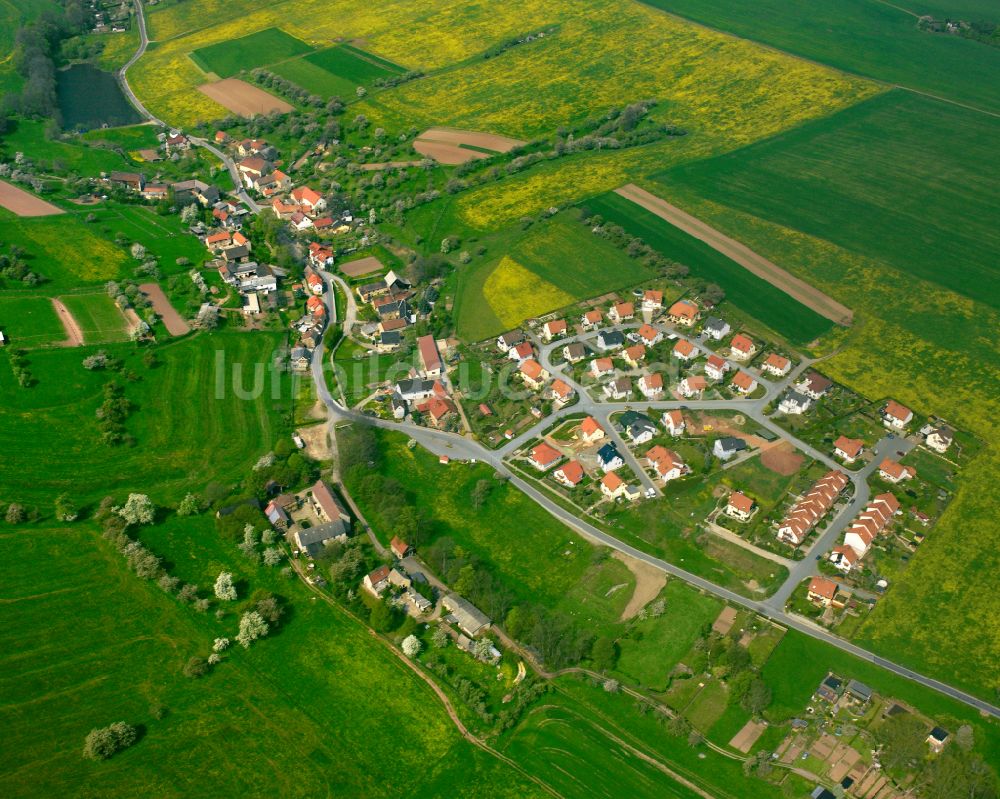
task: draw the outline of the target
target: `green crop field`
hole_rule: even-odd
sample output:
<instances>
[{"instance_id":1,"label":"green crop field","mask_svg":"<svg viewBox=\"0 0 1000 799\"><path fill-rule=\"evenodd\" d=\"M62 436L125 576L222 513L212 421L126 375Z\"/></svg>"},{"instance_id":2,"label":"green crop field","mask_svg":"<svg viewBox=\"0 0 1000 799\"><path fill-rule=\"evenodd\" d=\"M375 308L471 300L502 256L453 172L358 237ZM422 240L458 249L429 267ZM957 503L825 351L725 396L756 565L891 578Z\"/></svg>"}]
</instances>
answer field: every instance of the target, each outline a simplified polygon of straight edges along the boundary
<instances>
[{"instance_id":1,"label":"green crop field","mask_svg":"<svg viewBox=\"0 0 1000 799\"><path fill-rule=\"evenodd\" d=\"M108 348L111 353L124 355L142 379L125 386L125 394L136 406L125 425L136 438L136 447L101 445L95 417L105 383L116 377L113 373L87 371L80 365L87 349L55 349L31 353L30 369L38 384L29 390L17 388L9 371L0 371L0 449L6 453L0 464L1 500L48 506L57 494L70 490L82 501L96 501L107 493L142 487L158 501L178 500L192 484L223 483L238 476L247 465L268 450L280 432L279 409L288 403L287 377L282 378L282 399L271 400L271 383L262 372L278 340L270 334L219 333L187 339L157 349L162 364L148 370L130 347ZM234 394L237 381L247 392L253 388L255 364L260 364L265 389L257 399L241 400ZM68 468L52 469L51 457L54 452ZM217 375L217 359L224 361L225 375Z\"/></svg>"},{"instance_id":2,"label":"green crop field","mask_svg":"<svg viewBox=\"0 0 1000 799\"><path fill-rule=\"evenodd\" d=\"M271 66L270 70L309 92L325 99L336 96L348 100L354 97L358 84L323 69L305 58L293 58Z\"/></svg>"},{"instance_id":3,"label":"green crop field","mask_svg":"<svg viewBox=\"0 0 1000 799\"><path fill-rule=\"evenodd\" d=\"M459 335L466 340L477 341L511 328L525 318L551 311L580 299L596 296L617 289L628 288L653 276L652 271L607 242L595 236L575 219L575 212L568 212L538 225L503 246L507 258L466 268L460 275L455 315Z\"/></svg>"},{"instance_id":4,"label":"green crop field","mask_svg":"<svg viewBox=\"0 0 1000 799\"><path fill-rule=\"evenodd\" d=\"M79 326L84 338L84 344L95 344L124 341L127 337L125 318L112 299L105 293L63 295L59 298L69 311Z\"/></svg>"},{"instance_id":5,"label":"green crop field","mask_svg":"<svg viewBox=\"0 0 1000 799\"><path fill-rule=\"evenodd\" d=\"M388 61L371 56L363 51L347 46L337 46L305 55L304 59L326 71L352 83L356 86L360 85L369 86L375 79L401 74L404 70Z\"/></svg>"},{"instance_id":6,"label":"green crop field","mask_svg":"<svg viewBox=\"0 0 1000 799\"><path fill-rule=\"evenodd\" d=\"M637 683L655 689L665 689L667 675L691 647L704 624L714 621L722 607L722 602L714 597L699 593L680 580L671 579L660 596L667 601L664 616L637 622L635 629L640 635L630 635L619 640L620 654L616 670L631 684Z\"/></svg>"},{"instance_id":7,"label":"green crop field","mask_svg":"<svg viewBox=\"0 0 1000 799\"><path fill-rule=\"evenodd\" d=\"M0 293L0 328L5 334L10 346L28 348L52 344L62 341L67 337L61 322L49 298L32 295L4 294ZM5 364L1 368L8 372L0 382L10 381L11 377Z\"/></svg>"},{"instance_id":8,"label":"green crop field","mask_svg":"<svg viewBox=\"0 0 1000 799\"><path fill-rule=\"evenodd\" d=\"M995 48L953 36L925 33L917 29L917 16L925 14L954 19L998 21L995 3L941 0L893 3L876 0L831 0L822 4L765 0L749 4L734 0L643 0L651 5L741 37L755 40L834 67L994 111L1000 111L1000 52Z\"/></svg>"},{"instance_id":9,"label":"green crop field","mask_svg":"<svg viewBox=\"0 0 1000 799\"><path fill-rule=\"evenodd\" d=\"M725 290L728 301L765 324L792 342L801 345L811 341L830 330L832 323L711 247L627 199L612 192L586 201L584 207L590 212L599 214L606 220L622 227L630 234L638 237L670 259L688 265L692 274L718 284Z\"/></svg>"},{"instance_id":10,"label":"green crop field","mask_svg":"<svg viewBox=\"0 0 1000 799\"><path fill-rule=\"evenodd\" d=\"M658 177L667 191L676 182L690 187L707 199L832 242L864 256L885 258L897 269L1000 309L1000 284L997 265L991 253L1000 248L1000 230L995 223L1000 211L1000 201L994 188L1000 180L1000 165L991 155L1000 133L1000 120L897 90L822 120L740 150L710 160L678 167Z\"/></svg>"},{"instance_id":11,"label":"green crop field","mask_svg":"<svg viewBox=\"0 0 1000 799\"><path fill-rule=\"evenodd\" d=\"M239 73L309 52L309 45L277 28L268 28L245 36L196 49L190 54L193 61L204 71L214 73L223 78L230 77Z\"/></svg>"},{"instance_id":12,"label":"green crop field","mask_svg":"<svg viewBox=\"0 0 1000 799\"><path fill-rule=\"evenodd\" d=\"M241 558L234 548L219 546L210 516L185 520L178 548L161 552L183 579L211 580L220 568L231 568L242 581L241 592L262 589L279 593L293 608L279 632L245 651L235 646L209 676L196 681L182 675L181 667L190 656L208 654L214 637L234 635L235 607L220 620L185 607L128 571L120 555L87 524L63 528L17 528L0 534L0 555L6 565L0 608L3 677L0 681L0 723L5 731L5 745L0 753L0 794L13 798L66 795L86 797L220 795L323 796L397 796L413 791L424 796L539 796L539 790L510 768L463 741L430 691L355 622L326 604L312 602L303 588ZM82 741L90 729L121 719L141 727L139 742L111 762L96 764L81 758ZM393 722L374 736L369 726L352 722L361 708L375 709ZM164 543L155 526L140 533L150 547ZM253 769L233 768L233 752L254 763ZM166 708L165 716L157 720L150 709L157 704ZM204 571L193 575L190 563L197 556ZM330 680L331 668L343 678Z\"/></svg>"}]
</instances>

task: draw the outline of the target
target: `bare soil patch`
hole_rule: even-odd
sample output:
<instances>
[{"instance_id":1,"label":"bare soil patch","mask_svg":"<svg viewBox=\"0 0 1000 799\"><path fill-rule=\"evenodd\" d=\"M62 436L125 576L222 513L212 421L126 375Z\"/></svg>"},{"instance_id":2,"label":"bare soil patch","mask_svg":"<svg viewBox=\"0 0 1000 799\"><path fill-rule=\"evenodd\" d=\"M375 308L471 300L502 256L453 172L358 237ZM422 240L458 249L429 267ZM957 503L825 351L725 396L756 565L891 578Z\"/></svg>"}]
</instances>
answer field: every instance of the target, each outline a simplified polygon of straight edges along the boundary
<instances>
[{"instance_id":1,"label":"bare soil patch","mask_svg":"<svg viewBox=\"0 0 1000 799\"><path fill-rule=\"evenodd\" d=\"M615 551L612 556L622 562L632 573L636 581L634 592L621 616L622 622L634 616L658 595L665 585L667 580L666 573L651 565L627 556L621 552Z\"/></svg>"},{"instance_id":2,"label":"bare soil patch","mask_svg":"<svg viewBox=\"0 0 1000 799\"><path fill-rule=\"evenodd\" d=\"M168 332L173 336L180 336L189 332L190 328L181 316L171 304L160 286L155 283L146 283L139 286L140 291L149 299L155 312L160 316Z\"/></svg>"},{"instance_id":3,"label":"bare soil patch","mask_svg":"<svg viewBox=\"0 0 1000 799\"><path fill-rule=\"evenodd\" d=\"M616 190L617 194L628 199L705 243L816 312L840 325L850 325L853 319L853 312L849 308L740 243L673 205L633 184L628 184Z\"/></svg>"},{"instance_id":4,"label":"bare soil patch","mask_svg":"<svg viewBox=\"0 0 1000 799\"><path fill-rule=\"evenodd\" d=\"M405 168L420 165L421 161L392 161L394 162L370 163L360 165L361 171L377 171L392 168Z\"/></svg>"},{"instance_id":5,"label":"bare soil patch","mask_svg":"<svg viewBox=\"0 0 1000 799\"><path fill-rule=\"evenodd\" d=\"M305 443L304 453L313 460L324 461L332 461L332 453L330 443L330 438L327 424L317 424L299 428L295 430Z\"/></svg>"},{"instance_id":6,"label":"bare soil patch","mask_svg":"<svg viewBox=\"0 0 1000 799\"><path fill-rule=\"evenodd\" d=\"M496 134L456 129L435 127L427 130L418 136L413 145L416 151L443 164L460 164L471 160L489 157L491 153L469 148L481 148L496 153L505 153L526 142Z\"/></svg>"},{"instance_id":7,"label":"bare soil patch","mask_svg":"<svg viewBox=\"0 0 1000 799\"><path fill-rule=\"evenodd\" d=\"M247 117L274 112L286 113L294 110L292 105L261 89L236 78L229 78L200 86L198 90L227 109L241 116Z\"/></svg>"},{"instance_id":8,"label":"bare soil patch","mask_svg":"<svg viewBox=\"0 0 1000 799\"><path fill-rule=\"evenodd\" d=\"M379 271L384 269L384 265L374 256L369 256L353 261L339 265L340 271L348 277L353 278Z\"/></svg>"},{"instance_id":9,"label":"bare soil patch","mask_svg":"<svg viewBox=\"0 0 1000 799\"><path fill-rule=\"evenodd\" d=\"M737 611L734 607L727 606L721 610L719 615L713 623L712 630L720 635L727 635L735 622L737 615Z\"/></svg>"},{"instance_id":10,"label":"bare soil patch","mask_svg":"<svg viewBox=\"0 0 1000 799\"><path fill-rule=\"evenodd\" d=\"M64 213L63 210L18 187L4 181L0 180L0 205L10 211L21 217L33 217L55 215Z\"/></svg>"},{"instance_id":11,"label":"bare soil patch","mask_svg":"<svg viewBox=\"0 0 1000 799\"><path fill-rule=\"evenodd\" d=\"M787 476L797 473L801 467L805 459L803 455L795 451L794 447L786 441L781 441L761 450L760 458L763 465L770 470L781 475Z\"/></svg>"},{"instance_id":12,"label":"bare soil patch","mask_svg":"<svg viewBox=\"0 0 1000 799\"><path fill-rule=\"evenodd\" d=\"M413 144L414 149L421 154L433 159L439 163L446 165L455 165L464 163L468 161L490 157L488 153L459 147L458 145L417 139Z\"/></svg>"},{"instance_id":13,"label":"bare soil patch","mask_svg":"<svg viewBox=\"0 0 1000 799\"><path fill-rule=\"evenodd\" d=\"M730 740L728 745L744 753L748 753L756 741L763 733L767 725L762 722L758 722L751 720Z\"/></svg>"},{"instance_id":14,"label":"bare soil patch","mask_svg":"<svg viewBox=\"0 0 1000 799\"><path fill-rule=\"evenodd\" d=\"M83 333L78 323L66 307L60 300L53 298L51 301L61 322L67 334L67 339L59 346L74 347L82 346L84 342Z\"/></svg>"}]
</instances>

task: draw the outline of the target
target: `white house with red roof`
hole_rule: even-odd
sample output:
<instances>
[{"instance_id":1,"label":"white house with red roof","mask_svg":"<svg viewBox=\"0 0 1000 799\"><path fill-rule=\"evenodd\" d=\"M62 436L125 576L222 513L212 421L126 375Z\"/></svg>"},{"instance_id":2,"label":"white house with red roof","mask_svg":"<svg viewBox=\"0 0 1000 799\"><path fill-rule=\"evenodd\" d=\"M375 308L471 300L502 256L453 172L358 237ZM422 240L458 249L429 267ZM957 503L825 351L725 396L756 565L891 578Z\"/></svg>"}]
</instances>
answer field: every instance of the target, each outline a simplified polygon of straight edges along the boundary
<instances>
[{"instance_id":1,"label":"white house with red roof","mask_svg":"<svg viewBox=\"0 0 1000 799\"><path fill-rule=\"evenodd\" d=\"M608 312L608 319L617 324L634 319L635 312L633 303L627 302L620 302L612 305Z\"/></svg>"},{"instance_id":2,"label":"white house with red roof","mask_svg":"<svg viewBox=\"0 0 1000 799\"><path fill-rule=\"evenodd\" d=\"M651 448L645 455L648 465L653 468L659 478L666 482L682 477L688 470L687 466L677 453L662 446L658 445Z\"/></svg>"},{"instance_id":3,"label":"white house with red roof","mask_svg":"<svg viewBox=\"0 0 1000 799\"><path fill-rule=\"evenodd\" d=\"M591 361L590 374L597 379L612 374L615 370L612 358L598 358Z\"/></svg>"},{"instance_id":4,"label":"white house with red roof","mask_svg":"<svg viewBox=\"0 0 1000 799\"><path fill-rule=\"evenodd\" d=\"M426 378L433 378L440 377L443 373L443 363L435 340L432 335L425 335L417 339L417 346L423 373Z\"/></svg>"},{"instance_id":5,"label":"white house with red roof","mask_svg":"<svg viewBox=\"0 0 1000 799\"><path fill-rule=\"evenodd\" d=\"M672 351L673 356L681 360L686 362L698 357L699 351L693 344L685 339L679 339L675 344Z\"/></svg>"},{"instance_id":6,"label":"white house with red roof","mask_svg":"<svg viewBox=\"0 0 1000 799\"><path fill-rule=\"evenodd\" d=\"M541 389L549 378L549 373L535 359L527 359L520 364L519 371L524 383L535 390Z\"/></svg>"},{"instance_id":7,"label":"white house with red roof","mask_svg":"<svg viewBox=\"0 0 1000 799\"><path fill-rule=\"evenodd\" d=\"M916 470L911 466L905 466L889 458L885 458L879 466L878 473L881 478L893 484L897 484L905 480L909 480L916 476Z\"/></svg>"},{"instance_id":8,"label":"white house with red roof","mask_svg":"<svg viewBox=\"0 0 1000 799\"><path fill-rule=\"evenodd\" d=\"M648 324L643 324L637 332L642 343L648 346L653 346L658 343L663 339L663 333L659 330Z\"/></svg>"},{"instance_id":9,"label":"white house with red roof","mask_svg":"<svg viewBox=\"0 0 1000 799\"><path fill-rule=\"evenodd\" d=\"M672 305L668 311L668 315L671 321L675 324L687 327L693 326L698 318L699 311L697 305L690 301L684 300L679 300Z\"/></svg>"},{"instance_id":10,"label":"white house with red roof","mask_svg":"<svg viewBox=\"0 0 1000 799\"><path fill-rule=\"evenodd\" d=\"M575 460L571 460L561 466L553 472L553 477L568 488L572 488L579 484L585 475L584 469L580 462Z\"/></svg>"},{"instance_id":11,"label":"white house with red roof","mask_svg":"<svg viewBox=\"0 0 1000 799\"><path fill-rule=\"evenodd\" d=\"M580 424L580 437L583 442L587 444L592 444L606 437L606 432L593 416L589 416Z\"/></svg>"},{"instance_id":12,"label":"white house with red roof","mask_svg":"<svg viewBox=\"0 0 1000 799\"><path fill-rule=\"evenodd\" d=\"M704 371L707 377L713 380L723 380L730 367L729 363L718 355L713 353L708 357L704 366Z\"/></svg>"},{"instance_id":13,"label":"white house with red roof","mask_svg":"<svg viewBox=\"0 0 1000 799\"><path fill-rule=\"evenodd\" d=\"M553 447L545 442L541 442L533 448L529 457L528 462L540 471L546 471L554 466L562 457L561 453Z\"/></svg>"},{"instance_id":14,"label":"white house with red roof","mask_svg":"<svg viewBox=\"0 0 1000 799\"><path fill-rule=\"evenodd\" d=\"M683 378L678 385L678 391L683 397L690 398L698 396L707 388L707 382L703 376L699 375L694 375Z\"/></svg>"},{"instance_id":15,"label":"white house with red roof","mask_svg":"<svg viewBox=\"0 0 1000 799\"><path fill-rule=\"evenodd\" d=\"M804 541L813 527L832 507L849 482L847 476L839 470L832 470L817 481L788 511L778 527L778 539L793 546L798 546Z\"/></svg>"},{"instance_id":16,"label":"white house with red roof","mask_svg":"<svg viewBox=\"0 0 1000 799\"><path fill-rule=\"evenodd\" d=\"M663 292L660 290L648 289L643 292L642 307L643 311L653 311L662 309L663 305Z\"/></svg>"},{"instance_id":17,"label":"white house with red roof","mask_svg":"<svg viewBox=\"0 0 1000 799\"><path fill-rule=\"evenodd\" d=\"M858 554L852 547L845 545L838 545L832 551L829 559L834 565L838 569L845 574L850 573L860 560Z\"/></svg>"},{"instance_id":18,"label":"white house with red roof","mask_svg":"<svg viewBox=\"0 0 1000 799\"><path fill-rule=\"evenodd\" d=\"M565 320L559 319L549 321L544 324L542 330L543 336L548 343L558 336L565 335L567 331L567 324Z\"/></svg>"},{"instance_id":19,"label":"white house with red roof","mask_svg":"<svg viewBox=\"0 0 1000 799\"><path fill-rule=\"evenodd\" d=\"M740 333L733 338L730 344L730 349L732 357L738 360L744 361L748 360L755 354L757 350L756 346L752 340L744 334Z\"/></svg>"},{"instance_id":20,"label":"white house with red roof","mask_svg":"<svg viewBox=\"0 0 1000 799\"><path fill-rule=\"evenodd\" d=\"M664 391L664 383L662 375L655 373L641 377L639 381L639 391L648 399L654 399L663 395Z\"/></svg>"},{"instance_id":21,"label":"white house with red roof","mask_svg":"<svg viewBox=\"0 0 1000 799\"><path fill-rule=\"evenodd\" d=\"M854 439L841 435L834 443L834 449L833 454L848 464L852 464L864 453L864 442L859 439Z\"/></svg>"},{"instance_id":22,"label":"white house with red roof","mask_svg":"<svg viewBox=\"0 0 1000 799\"><path fill-rule=\"evenodd\" d=\"M776 353L770 353L762 365L762 370L767 372L775 376L780 377L787 375L791 368L791 360Z\"/></svg>"},{"instance_id":23,"label":"white house with red roof","mask_svg":"<svg viewBox=\"0 0 1000 799\"><path fill-rule=\"evenodd\" d=\"M324 210L327 204L324 198L319 193L307 186L303 186L295 188L291 191L290 196L292 200L303 208L306 213L313 215Z\"/></svg>"},{"instance_id":24,"label":"white house with red roof","mask_svg":"<svg viewBox=\"0 0 1000 799\"><path fill-rule=\"evenodd\" d=\"M756 509L756 504L753 499L738 491L733 491L730 495L724 512L729 516L740 521L748 521L753 515Z\"/></svg>"},{"instance_id":25,"label":"white house with red roof","mask_svg":"<svg viewBox=\"0 0 1000 799\"><path fill-rule=\"evenodd\" d=\"M510 348L507 352L508 358L518 363L520 363L534 356L534 349L529 341L522 341L522 342Z\"/></svg>"},{"instance_id":26,"label":"white house with red roof","mask_svg":"<svg viewBox=\"0 0 1000 799\"><path fill-rule=\"evenodd\" d=\"M891 399L882 410L882 416L884 424L887 428L898 431L902 431L913 420L914 416L913 412L908 408Z\"/></svg>"},{"instance_id":27,"label":"white house with red roof","mask_svg":"<svg viewBox=\"0 0 1000 799\"><path fill-rule=\"evenodd\" d=\"M730 384L734 390L745 395L751 394L758 386L758 381L750 374L741 370L733 378Z\"/></svg>"},{"instance_id":28,"label":"white house with red roof","mask_svg":"<svg viewBox=\"0 0 1000 799\"><path fill-rule=\"evenodd\" d=\"M678 410L665 411L661 419L662 423L669 434L675 437L680 436L685 430L685 423L682 411Z\"/></svg>"},{"instance_id":29,"label":"white house with red roof","mask_svg":"<svg viewBox=\"0 0 1000 799\"><path fill-rule=\"evenodd\" d=\"M600 326L603 320L602 312L598 309L593 309L584 313L581 318L581 325L586 330L594 329Z\"/></svg>"},{"instance_id":30,"label":"white house with red roof","mask_svg":"<svg viewBox=\"0 0 1000 799\"><path fill-rule=\"evenodd\" d=\"M556 378L548 389L556 407L560 408L564 406L574 398L575 390L569 384L560 378Z\"/></svg>"}]
</instances>

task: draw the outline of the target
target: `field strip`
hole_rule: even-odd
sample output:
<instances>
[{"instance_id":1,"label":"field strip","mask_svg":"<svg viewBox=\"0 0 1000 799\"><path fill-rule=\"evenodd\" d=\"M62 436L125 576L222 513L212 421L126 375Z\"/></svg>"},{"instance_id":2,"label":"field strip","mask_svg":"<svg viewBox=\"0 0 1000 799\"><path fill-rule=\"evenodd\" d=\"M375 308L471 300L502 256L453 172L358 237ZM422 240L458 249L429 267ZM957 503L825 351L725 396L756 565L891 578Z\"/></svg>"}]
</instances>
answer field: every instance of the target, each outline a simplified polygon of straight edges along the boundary
<instances>
[{"instance_id":1,"label":"field strip","mask_svg":"<svg viewBox=\"0 0 1000 799\"><path fill-rule=\"evenodd\" d=\"M65 213L62 209L40 198L35 195L5 181L0 180L0 205L20 217L33 217L55 215Z\"/></svg>"},{"instance_id":2,"label":"field strip","mask_svg":"<svg viewBox=\"0 0 1000 799\"><path fill-rule=\"evenodd\" d=\"M139 286L140 291L149 299L155 312L159 314L170 336L181 336L189 332L190 328L178 312L172 306L162 288L157 283L146 283Z\"/></svg>"},{"instance_id":3,"label":"field strip","mask_svg":"<svg viewBox=\"0 0 1000 799\"><path fill-rule=\"evenodd\" d=\"M633 184L627 184L614 192L633 202L701 241L826 318L840 325L849 325L853 319L853 311L814 287L736 241L673 205Z\"/></svg>"},{"instance_id":4,"label":"field strip","mask_svg":"<svg viewBox=\"0 0 1000 799\"><path fill-rule=\"evenodd\" d=\"M82 346L84 342L84 338L78 323L63 303L56 298L52 298L52 303L64 327L67 334L67 340L61 345L71 347Z\"/></svg>"}]
</instances>

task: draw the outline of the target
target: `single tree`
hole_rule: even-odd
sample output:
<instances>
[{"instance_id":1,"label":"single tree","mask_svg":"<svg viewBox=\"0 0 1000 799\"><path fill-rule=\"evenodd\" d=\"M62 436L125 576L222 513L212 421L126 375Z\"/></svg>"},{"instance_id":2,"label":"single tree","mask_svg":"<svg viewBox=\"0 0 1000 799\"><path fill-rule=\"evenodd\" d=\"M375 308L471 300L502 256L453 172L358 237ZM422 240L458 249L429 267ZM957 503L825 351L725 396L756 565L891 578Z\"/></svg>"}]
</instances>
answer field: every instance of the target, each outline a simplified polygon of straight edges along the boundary
<instances>
[{"instance_id":1,"label":"single tree","mask_svg":"<svg viewBox=\"0 0 1000 799\"><path fill-rule=\"evenodd\" d=\"M240 620L238 633L235 639L245 648L249 648L252 642L267 635L269 631L269 625L261 615L256 610L243 614Z\"/></svg>"},{"instance_id":2,"label":"single tree","mask_svg":"<svg viewBox=\"0 0 1000 799\"><path fill-rule=\"evenodd\" d=\"M183 517L195 515L201 512L202 506L202 501L196 494L188 492L177 508L177 514Z\"/></svg>"},{"instance_id":3,"label":"single tree","mask_svg":"<svg viewBox=\"0 0 1000 799\"><path fill-rule=\"evenodd\" d=\"M217 598L226 601L233 601L237 599L237 592L233 580L232 574L228 572L220 572L214 585L214 592Z\"/></svg>"},{"instance_id":4,"label":"single tree","mask_svg":"<svg viewBox=\"0 0 1000 799\"><path fill-rule=\"evenodd\" d=\"M116 509L118 514L128 525L151 524L155 516L155 507L147 495L131 493L124 506Z\"/></svg>"},{"instance_id":5,"label":"single tree","mask_svg":"<svg viewBox=\"0 0 1000 799\"><path fill-rule=\"evenodd\" d=\"M439 624L435 629L432 635L431 641L434 647L440 649L447 647L450 640L450 637L445 626Z\"/></svg>"},{"instance_id":6,"label":"single tree","mask_svg":"<svg viewBox=\"0 0 1000 799\"><path fill-rule=\"evenodd\" d=\"M422 645L420 641L416 636L411 634L402 641L402 650L405 655L411 659L417 656L422 649Z\"/></svg>"},{"instance_id":7,"label":"single tree","mask_svg":"<svg viewBox=\"0 0 1000 799\"><path fill-rule=\"evenodd\" d=\"M19 524L24 522L26 515L23 506L17 503L11 503L6 510L5 519L8 524Z\"/></svg>"}]
</instances>

